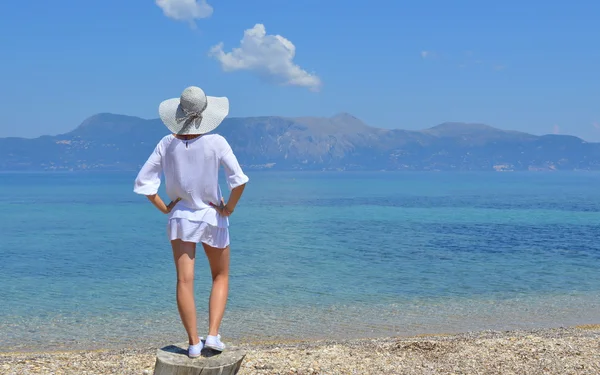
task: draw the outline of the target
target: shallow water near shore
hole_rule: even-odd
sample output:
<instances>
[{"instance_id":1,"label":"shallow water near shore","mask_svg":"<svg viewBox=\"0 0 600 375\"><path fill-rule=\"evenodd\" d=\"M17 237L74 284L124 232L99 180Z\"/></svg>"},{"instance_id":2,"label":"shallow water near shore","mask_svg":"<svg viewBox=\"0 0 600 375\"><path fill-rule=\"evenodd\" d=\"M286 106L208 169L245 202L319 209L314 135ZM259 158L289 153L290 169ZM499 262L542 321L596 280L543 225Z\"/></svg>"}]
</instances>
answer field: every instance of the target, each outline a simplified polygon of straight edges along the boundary
<instances>
[{"instance_id":1,"label":"shallow water near shore","mask_svg":"<svg viewBox=\"0 0 600 375\"><path fill-rule=\"evenodd\" d=\"M492 329L509 329L565 326L600 322L600 243L600 173L299 173L249 172L251 181L231 223L232 265L230 298L222 335L238 340L372 337ZM141 341L158 344L186 337L177 314L174 295L174 265L165 232L166 219L143 198L132 193L133 173L0 174L0 351L48 349L122 347ZM200 252L195 272L200 327L205 324L210 278L206 261Z\"/></svg>"}]
</instances>

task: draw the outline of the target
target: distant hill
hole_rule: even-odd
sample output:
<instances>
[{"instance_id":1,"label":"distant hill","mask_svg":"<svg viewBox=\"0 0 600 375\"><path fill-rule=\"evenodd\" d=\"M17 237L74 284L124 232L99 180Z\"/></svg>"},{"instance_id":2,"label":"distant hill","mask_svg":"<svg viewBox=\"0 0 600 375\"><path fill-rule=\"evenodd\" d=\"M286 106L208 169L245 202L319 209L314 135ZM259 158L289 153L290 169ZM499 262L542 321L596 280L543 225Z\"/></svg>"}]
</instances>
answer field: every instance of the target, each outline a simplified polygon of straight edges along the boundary
<instances>
[{"instance_id":1,"label":"distant hill","mask_svg":"<svg viewBox=\"0 0 600 375\"><path fill-rule=\"evenodd\" d=\"M446 123L420 131L372 128L350 114L340 114L329 118L304 117L298 118L272 117L229 118L217 129L232 145L241 164L250 169L299 170L561 170L600 170L600 144L586 142L576 137L560 135L537 136L525 133L501 130L482 124ZM135 117L111 114L99 114L89 118L73 131L55 136L44 136L34 139L12 138L0 138L0 171L76 170L137 170L146 159L156 144L168 132L159 120L146 120Z\"/></svg>"}]
</instances>

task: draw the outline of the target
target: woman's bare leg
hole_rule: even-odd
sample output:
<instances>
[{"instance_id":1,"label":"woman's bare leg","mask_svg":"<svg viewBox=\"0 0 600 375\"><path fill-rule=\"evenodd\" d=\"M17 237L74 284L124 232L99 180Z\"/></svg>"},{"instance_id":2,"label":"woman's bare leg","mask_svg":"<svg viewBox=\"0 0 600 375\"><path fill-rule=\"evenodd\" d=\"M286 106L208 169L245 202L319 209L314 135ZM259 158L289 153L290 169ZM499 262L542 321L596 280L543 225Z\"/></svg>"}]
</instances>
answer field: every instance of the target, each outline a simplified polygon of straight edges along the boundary
<instances>
[{"instance_id":1,"label":"woman's bare leg","mask_svg":"<svg viewBox=\"0 0 600 375\"><path fill-rule=\"evenodd\" d=\"M180 316L183 324L187 332L190 346L199 343L199 338L197 332L197 323L196 310L194 298L194 271L196 244L191 242L184 242L180 240L171 241L173 251L174 259L177 271L177 303Z\"/></svg>"},{"instance_id":2,"label":"woman's bare leg","mask_svg":"<svg viewBox=\"0 0 600 375\"><path fill-rule=\"evenodd\" d=\"M218 334L220 326L224 313L228 296L228 285L229 267L230 251L229 246L223 249L215 248L203 243L203 246L209 262L212 276L213 283L209 303L209 335L214 336Z\"/></svg>"}]
</instances>

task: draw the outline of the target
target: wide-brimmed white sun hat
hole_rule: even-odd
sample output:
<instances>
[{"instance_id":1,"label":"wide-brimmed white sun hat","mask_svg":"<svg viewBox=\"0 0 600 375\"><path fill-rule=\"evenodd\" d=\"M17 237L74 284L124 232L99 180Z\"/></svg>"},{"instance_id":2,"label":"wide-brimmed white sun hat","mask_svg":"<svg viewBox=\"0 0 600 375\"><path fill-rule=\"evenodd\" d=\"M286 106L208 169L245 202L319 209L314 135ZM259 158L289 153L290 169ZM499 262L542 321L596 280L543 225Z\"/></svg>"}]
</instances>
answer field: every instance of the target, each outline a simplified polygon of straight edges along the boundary
<instances>
[{"instance_id":1,"label":"wide-brimmed white sun hat","mask_svg":"<svg viewBox=\"0 0 600 375\"><path fill-rule=\"evenodd\" d=\"M229 101L227 97L215 97L207 96L201 88L194 86L190 86L183 91L180 97L166 100L159 105L159 114L162 121L172 133L183 135L192 135L208 133L218 127L224 119L229 114Z\"/></svg>"}]
</instances>

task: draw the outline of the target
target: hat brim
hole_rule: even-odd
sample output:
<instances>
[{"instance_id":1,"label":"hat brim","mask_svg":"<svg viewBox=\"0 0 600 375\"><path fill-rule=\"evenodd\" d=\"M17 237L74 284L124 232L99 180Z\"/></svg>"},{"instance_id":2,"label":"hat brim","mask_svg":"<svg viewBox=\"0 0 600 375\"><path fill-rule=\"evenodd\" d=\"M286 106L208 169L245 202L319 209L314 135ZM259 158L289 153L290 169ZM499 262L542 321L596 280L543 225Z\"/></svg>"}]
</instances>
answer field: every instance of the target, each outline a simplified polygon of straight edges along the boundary
<instances>
[{"instance_id":1,"label":"hat brim","mask_svg":"<svg viewBox=\"0 0 600 375\"><path fill-rule=\"evenodd\" d=\"M202 113L202 121L197 121L192 125L184 126L186 125L184 120L185 114L180 106L180 99L176 98L165 100L159 106L159 115L162 121L171 132L181 135L194 135L207 133L217 128L229 113L229 101L227 97L215 97L207 96L207 104L206 108Z\"/></svg>"}]
</instances>

